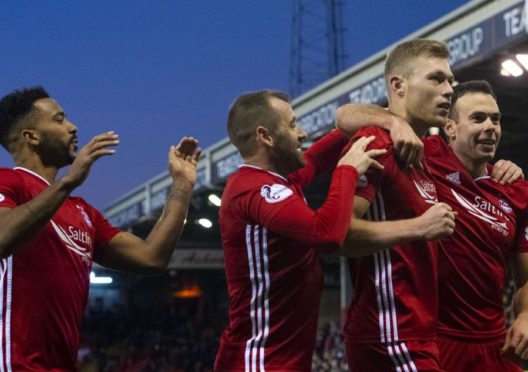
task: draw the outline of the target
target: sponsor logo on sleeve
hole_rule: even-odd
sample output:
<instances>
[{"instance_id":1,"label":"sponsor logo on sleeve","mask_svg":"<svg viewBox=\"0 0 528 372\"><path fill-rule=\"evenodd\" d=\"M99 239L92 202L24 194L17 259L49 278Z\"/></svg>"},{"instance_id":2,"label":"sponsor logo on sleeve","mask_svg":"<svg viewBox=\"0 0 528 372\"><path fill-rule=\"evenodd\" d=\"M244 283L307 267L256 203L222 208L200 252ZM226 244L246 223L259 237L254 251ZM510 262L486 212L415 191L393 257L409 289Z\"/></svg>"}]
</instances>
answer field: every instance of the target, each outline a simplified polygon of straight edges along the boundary
<instances>
[{"instance_id":1,"label":"sponsor logo on sleeve","mask_svg":"<svg viewBox=\"0 0 528 372\"><path fill-rule=\"evenodd\" d=\"M4 195L1 193L0 194L0 202L2 202L6 199Z\"/></svg>"},{"instance_id":2,"label":"sponsor logo on sleeve","mask_svg":"<svg viewBox=\"0 0 528 372\"><path fill-rule=\"evenodd\" d=\"M284 185L278 184L271 185L264 185L261 189L261 196L269 203L277 203L286 199L290 196L293 195L293 191Z\"/></svg>"}]
</instances>

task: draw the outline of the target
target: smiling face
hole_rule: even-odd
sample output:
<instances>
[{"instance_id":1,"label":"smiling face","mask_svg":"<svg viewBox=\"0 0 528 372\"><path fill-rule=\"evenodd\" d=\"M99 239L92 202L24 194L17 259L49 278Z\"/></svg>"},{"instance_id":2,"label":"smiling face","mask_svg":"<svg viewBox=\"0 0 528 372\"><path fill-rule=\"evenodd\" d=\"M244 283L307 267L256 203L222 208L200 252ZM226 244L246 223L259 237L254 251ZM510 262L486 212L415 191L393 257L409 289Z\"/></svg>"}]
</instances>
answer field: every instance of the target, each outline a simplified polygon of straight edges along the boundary
<instances>
[{"instance_id":1,"label":"smiling face","mask_svg":"<svg viewBox=\"0 0 528 372\"><path fill-rule=\"evenodd\" d=\"M464 163L470 163L474 166L484 164L493 159L501 136L501 123L500 125L501 114L496 101L492 95L483 93L467 93L456 100L455 108L456 112L453 122L451 119L446 127L446 133L449 139L450 145L457 156Z\"/></svg>"},{"instance_id":2,"label":"smiling face","mask_svg":"<svg viewBox=\"0 0 528 372\"><path fill-rule=\"evenodd\" d=\"M427 129L433 126L443 127L445 125L450 106L451 97L453 93L452 85L453 81L453 75L446 58L420 56L412 59L412 66L407 76L404 76L402 82L403 108L405 112L404 116L413 126L417 126L421 129Z\"/></svg>"},{"instance_id":3,"label":"smiling face","mask_svg":"<svg viewBox=\"0 0 528 372\"><path fill-rule=\"evenodd\" d=\"M290 104L287 102L272 96L269 101L270 105L276 113L278 117L278 122L276 127L272 134L274 140L274 144L270 149L270 157L273 164L280 173L286 175L304 166L305 162L302 152L301 147L303 141L306 137L306 133L297 125L297 120Z\"/></svg>"},{"instance_id":4,"label":"smiling face","mask_svg":"<svg viewBox=\"0 0 528 372\"><path fill-rule=\"evenodd\" d=\"M38 143L35 148L44 165L51 165L60 168L72 163L76 156L78 148L77 127L67 119L63 109L57 102L50 98L36 100L33 106L34 126L35 135L38 137Z\"/></svg>"}]
</instances>

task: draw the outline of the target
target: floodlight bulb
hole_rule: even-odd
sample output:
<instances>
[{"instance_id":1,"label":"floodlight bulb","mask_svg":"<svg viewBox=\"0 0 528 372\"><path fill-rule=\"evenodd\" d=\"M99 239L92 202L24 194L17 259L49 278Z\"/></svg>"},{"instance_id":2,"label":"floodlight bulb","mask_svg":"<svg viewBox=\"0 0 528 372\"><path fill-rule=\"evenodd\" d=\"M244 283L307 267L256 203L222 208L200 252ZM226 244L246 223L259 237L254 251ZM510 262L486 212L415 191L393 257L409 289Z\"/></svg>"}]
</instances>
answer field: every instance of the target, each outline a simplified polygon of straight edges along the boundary
<instances>
[{"instance_id":1,"label":"floodlight bulb","mask_svg":"<svg viewBox=\"0 0 528 372\"><path fill-rule=\"evenodd\" d=\"M210 194L208 197L209 202L210 202L214 205L218 207L222 206L221 205L221 198L220 198L215 194Z\"/></svg>"},{"instance_id":2,"label":"floodlight bulb","mask_svg":"<svg viewBox=\"0 0 528 372\"><path fill-rule=\"evenodd\" d=\"M524 69L528 71L528 54L518 54L517 53L516 58L520 64L524 67Z\"/></svg>"},{"instance_id":3,"label":"floodlight bulb","mask_svg":"<svg viewBox=\"0 0 528 372\"><path fill-rule=\"evenodd\" d=\"M208 229L212 227L213 223L208 219L206 218L202 218L198 220L198 223L203 227Z\"/></svg>"},{"instance_id":4,"label":"floodlight bulb","mask_svg":"<svg viewBox=\"0 0 528 372\"><path fill-rule=\"evenodd\" d=\"M93 271L90 274L90 284L110 284L113 282L113 278L111 277L104 277L106 276L97 277Z\"/></svg>"},{"instance_id":5,"label":"floodlight bulb","mask_svg":"<svg viewBox=\"0 0 528 372\"><path fill-rule=\"evenodd\" d=\"M509 59L505 61L501 65L503 69L504 69L513 76L516 77L520 76L524 73L522 69L517 63L510 59Z\"/></svg>"}]
</instances>

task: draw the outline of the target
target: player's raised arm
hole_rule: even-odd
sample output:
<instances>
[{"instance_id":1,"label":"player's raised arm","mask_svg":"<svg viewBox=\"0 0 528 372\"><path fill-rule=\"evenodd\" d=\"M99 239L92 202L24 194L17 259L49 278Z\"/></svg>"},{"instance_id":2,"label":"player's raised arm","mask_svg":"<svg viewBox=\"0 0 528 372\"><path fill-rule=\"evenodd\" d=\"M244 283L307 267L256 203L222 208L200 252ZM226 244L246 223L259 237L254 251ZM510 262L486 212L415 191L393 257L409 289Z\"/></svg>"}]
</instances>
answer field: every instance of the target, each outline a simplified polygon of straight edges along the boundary
<instances>
[{"instance_id":1,"label":"player's raised arm","mask_svg":"<svg viewBox=\"0 0 528 372\"><path fill-rule=\"evenodd\" d=\"M396 151L396 155L407 165L419 165L423 152L423 144L408 123L402 118L377 105L363 104L347 104L338 108L336 115L336 127L346 133L347 135L352 136L359 130L368 126L376 126L389 131Z\"/></svg>"},{"instance_id":2,"label":"player's raised arm","mask_svg":"<svg viewBox=\"0 0 528 372\"><path fill-rule=\"evenodd\" d=\"M162 215L144 241L128 232L120 232L111 240L106 248L96 253L95 260L102 265L111 268L146 274L156 274L165 271L183 228L196 178L196 167L200 154L197 140L191 137L184 137L177 146L172 146L168 155L169 171L173 181Z\"/></svg>"}]
</instances>

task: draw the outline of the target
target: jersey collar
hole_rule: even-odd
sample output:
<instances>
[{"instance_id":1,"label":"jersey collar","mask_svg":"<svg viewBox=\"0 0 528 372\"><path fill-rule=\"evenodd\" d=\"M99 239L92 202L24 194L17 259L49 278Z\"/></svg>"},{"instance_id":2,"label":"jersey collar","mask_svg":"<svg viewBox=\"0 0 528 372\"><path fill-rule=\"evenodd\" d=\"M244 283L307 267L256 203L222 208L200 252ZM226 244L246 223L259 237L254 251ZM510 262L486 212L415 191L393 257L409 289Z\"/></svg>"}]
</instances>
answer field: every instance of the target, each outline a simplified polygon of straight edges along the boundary
<instances>
[{"instance_id":1,"label":"jersey collar","mask_svg":"<svg viewBox=\"0 0 528 372\"><path fill-rule=\"evenodd\" d=\"M32 171L23 167L15 167L14 170L21 170L26 172L40 179L44 182L49 186L50 186L50 183L45 179L43 177Z\"/></svg>"},{"instance_id":2,"label":"jersey collar","mask_svg":"<svg viewBox=\"0 0 528 372\"><path fill-rule=\"evenodd\" d=\"M239 168L247 167L250 168L261 170L271 174L284 180L287 182L289 182L289 180L283 176L277 173L270 171L264 169L257 166L246 164L242 164L238 166L240 167Z\"/></svg>"}]
</instances>

